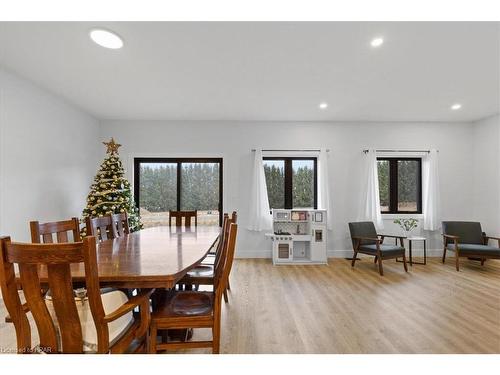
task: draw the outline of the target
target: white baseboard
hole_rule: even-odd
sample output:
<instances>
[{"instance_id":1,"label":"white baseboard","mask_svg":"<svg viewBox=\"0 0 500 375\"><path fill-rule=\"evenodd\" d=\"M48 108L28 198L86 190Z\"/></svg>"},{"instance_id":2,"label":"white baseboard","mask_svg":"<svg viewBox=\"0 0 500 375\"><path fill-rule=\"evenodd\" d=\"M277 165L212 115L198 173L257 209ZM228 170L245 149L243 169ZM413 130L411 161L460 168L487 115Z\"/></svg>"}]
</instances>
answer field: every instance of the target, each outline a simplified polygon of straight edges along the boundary
<instances>
[{"instance_id":1,"label":"white baseboard","mask_svg":"<svg viewBox=\"0 0 500 375\"><path fill-rule=\"evenodd\" d=\"M271 250L238 250L235 255L236 258L241 259L264 258L272 258ZM353 256L353 252L351 248L350 250L328 250L327 254L328 258L349 258ZM443 250L441 249L427 249L427 257L441 257ZM416 249L411 253L415 257L423 257L423 249ZM359 254L359 258L363 256L363 254ZM407 252L408 255L408 249Z\"/></svg>"}]
</instances>

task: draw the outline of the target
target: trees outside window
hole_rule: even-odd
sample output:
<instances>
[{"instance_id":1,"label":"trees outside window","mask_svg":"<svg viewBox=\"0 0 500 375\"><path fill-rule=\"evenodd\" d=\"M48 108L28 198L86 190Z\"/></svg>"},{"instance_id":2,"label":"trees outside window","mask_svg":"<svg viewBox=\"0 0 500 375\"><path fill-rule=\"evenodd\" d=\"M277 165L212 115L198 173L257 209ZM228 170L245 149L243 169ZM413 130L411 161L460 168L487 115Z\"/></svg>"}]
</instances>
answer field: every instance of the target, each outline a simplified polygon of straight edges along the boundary
<instances>
[{"instance_id":1,"label":"trees outside window","mask_svg":"<svg viewBox=\"0 0 500 375\"><path fill-rule=\"evenodd\" d=\"M422 213L422 170L420 158L377 158L378 170L380 198L381 209L382 213Z\"/></svg>"},{"instance_id":2,"label":"trees outside window","mask_svg":"<svg viewBox=\"0 0 500 375\"><path fill-rule=\"evenodd\" d=\"M221 225L222 215L222 159L202 159L184 158L180 159L162 158L135 158L134 163L134 187L135 201L138 205L141 217L145 227L168 225L168 210L198 210L198 225Z\"/></svg>"},{"instance_id":3,"label":"trees outside window","mask_svg":"<svg viewBox=\"0 0 500 375\"><path fill-rule=\"evenodd\" d=\"M317 208L317 158L294 158L290 157L282 158L273 158L265 157L263 161L269 200L270 208L278 209L283 208L289 209L296 208Z\"/></svg>"}]
</instances>

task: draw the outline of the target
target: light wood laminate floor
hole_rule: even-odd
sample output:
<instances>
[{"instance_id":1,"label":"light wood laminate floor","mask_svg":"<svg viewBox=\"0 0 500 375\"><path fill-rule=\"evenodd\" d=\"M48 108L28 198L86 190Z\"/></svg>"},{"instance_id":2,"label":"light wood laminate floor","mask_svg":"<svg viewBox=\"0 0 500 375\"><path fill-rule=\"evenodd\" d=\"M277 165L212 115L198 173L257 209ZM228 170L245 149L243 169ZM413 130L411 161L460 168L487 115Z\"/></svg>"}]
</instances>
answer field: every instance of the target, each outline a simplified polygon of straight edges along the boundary
<instances>
[{"instance_id":1,"label":"light wood laminate floor","mask_svg":"<svg viewBox=\"0 0 500 375\"><path fill-rule=\"evenodd\" d=\"M500 353L500 260L486 261L484 268L477 262L461 259L461 272L455 272L453 260L448 260L444 266L438 258L431 258L426 266L414 265L408 274L404 272L402 264L391 260L384 262L385 276L380 277L371 258L363 258L353 270L345 259L330 259L329 266L272 266L270 259L236 259L231 276L230 304L223 303L221 353ZM12 325L3 323L5 309L2 303L0 310L2 321L0 325L0 348L15 347L15 333ZM209 332L200 330L195 332L195 338L209 337ZM202 349L188 352L206 352Z\"/></svg>"}]
</instances>

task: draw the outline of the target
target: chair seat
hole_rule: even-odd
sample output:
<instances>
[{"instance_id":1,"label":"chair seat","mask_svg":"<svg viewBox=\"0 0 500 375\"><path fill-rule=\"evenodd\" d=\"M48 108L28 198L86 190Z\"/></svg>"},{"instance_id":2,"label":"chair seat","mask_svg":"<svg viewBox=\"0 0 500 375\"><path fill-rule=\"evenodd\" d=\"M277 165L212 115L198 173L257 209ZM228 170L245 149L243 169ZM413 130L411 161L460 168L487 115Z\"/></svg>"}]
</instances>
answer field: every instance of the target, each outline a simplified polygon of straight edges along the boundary
<instances>
[{"instance_id":1,"label":"chair seat","mask_svg":"<svg viewBox=\"0 0 500 375\"><path fill-rule=\"evenodd\" d=\"M152 320L161 320L162 318L181 317L200 317L204 316L208 317L212 316L214 298L212 292L182 291L184 292L178 292L170 293L162 304L156 308L152 315Z\"/></svg>"},{"instance_id":2,"label":"chair seat","mask_svg":"<svg viewBox=\"0 0 500 375\"><path fill-rule=\"evenodd\" d=\"M77 302L77 309L82 329L83 341L83 351L92 353L97 351L97 333L88 301L88 298L81 302ZM122 335L134 324L133 312L131 311L114 321L109 323L109 341L111 345L118 341ZM119 290L101 290L101 297L105 314L109 314L128 301L127 295ZM46 298L45 302L50 314L55 318L55 312L50 294ZM61 347L59 328L56 323L56 329L58 334L59 346ZM57 319L53 320L57 323Z\"/></svg>"},{"instance_id":3,"label":"chair seat","mask_svg":"<svg viewBox=\"0 0 500 375\"><path fill-rule=\"evenodd\" d=\"M474 244L458 244L459 251L463 251L467 253L476 253L479 255L481 254L491 256L496 256L500 257L500 248L486 245ZM451 250L455 250L455 245L453 244L448 244L447 249Z\"/></svg>"},{"instance_id":4,"label":"chair seat","mask_svg":"<svg viewBox=\"0 0 500 375\"><path fill-rule=\"evenodd\" d=\"M401 254L401 255L405 253L405 249L403 247L395 245L390 245L380 244L380 250L382 254L382 256L388 256ZM377 252L377 247L376 243L371 245L364 245L360 246L360 250L364 252L367 252L375 255Z\"/></svg>"},{"instance_id":5,"label":"chair seat","mask_svg":"<svg viewBox=\"0 0 500 375\"><path fill-rule=\"evenodd\" d=\"M201 277L213 277L214 266L209 264L203 265L205 264L201 264L192 269L187 273L188 277L192 278Z\"/></svg>"}]
</instances>

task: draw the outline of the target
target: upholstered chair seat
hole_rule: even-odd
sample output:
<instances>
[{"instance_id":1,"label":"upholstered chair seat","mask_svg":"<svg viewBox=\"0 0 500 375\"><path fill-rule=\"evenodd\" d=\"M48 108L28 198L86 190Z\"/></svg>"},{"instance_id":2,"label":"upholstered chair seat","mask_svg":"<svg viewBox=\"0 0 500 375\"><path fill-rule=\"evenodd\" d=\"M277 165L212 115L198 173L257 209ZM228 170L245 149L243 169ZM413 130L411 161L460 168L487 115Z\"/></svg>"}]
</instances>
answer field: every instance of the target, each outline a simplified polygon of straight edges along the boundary
<instances>
[{"instance_id":1,"label":"upholstered chair seat","mask_svg":"<svg viewBox=\"0 0 500 375\"><path fill-rule=\"evenodd\" d=\"M500 257L500 248L492 246L475 244L458 244L459 251L463 251L469 253L477 253L477 255L485 255L496 256ZM455 244L448 244L447 247L448 250L455 250Z\"/></svg>"},{"instance_id":2,"label":"upholstered chair seat","mask_svg":"<svg viewBox=\"0 0 500 375\"><path fill-rule=\"evenodd\" d=\"M387 256L391 255L398 256L402 256L405 252L405 248L400 246L394 245L389 245L381 244L379 245L380 249L379 249L383 256ZM372 252L375 256L377 252L377 246L378 245L375 244L371 245L361 245L359 250L363 250L367 252Z\"/></svg>"}]
</instances>

